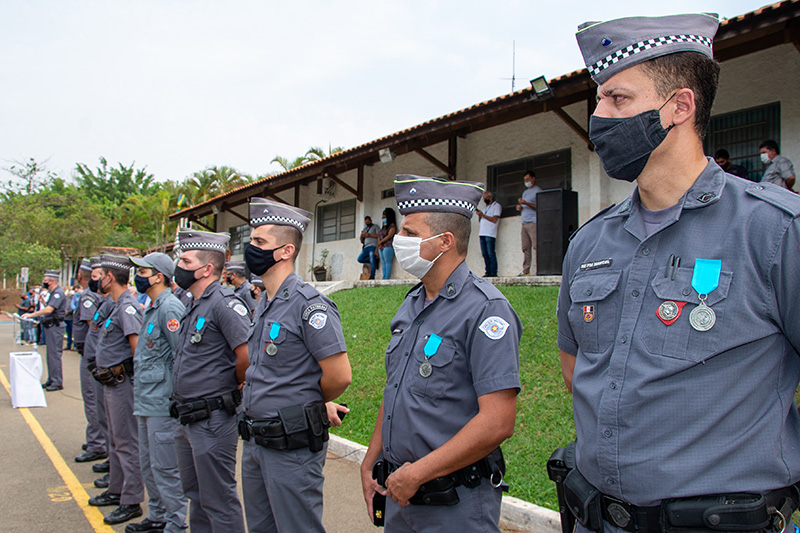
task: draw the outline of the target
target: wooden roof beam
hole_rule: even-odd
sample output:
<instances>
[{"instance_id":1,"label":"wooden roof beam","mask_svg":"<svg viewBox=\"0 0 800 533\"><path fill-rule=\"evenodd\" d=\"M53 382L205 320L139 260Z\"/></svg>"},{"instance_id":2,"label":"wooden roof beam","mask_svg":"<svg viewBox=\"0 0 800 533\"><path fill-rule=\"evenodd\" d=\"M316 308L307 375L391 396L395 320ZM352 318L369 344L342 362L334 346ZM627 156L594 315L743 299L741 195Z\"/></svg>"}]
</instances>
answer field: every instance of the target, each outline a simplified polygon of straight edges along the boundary
<instances>
[{"instance_id":1,"label":"wooden roof beam","mask_svg":"<svg viewBox=\"0 0 800 533\"><path fill-rule=\"evenodd\" d=\"M356 197L359 201L363 201L363 191L354 189L349 185L337 176L331 172L325 171L322 176L329 178L341 186Z\"/></svg>"},{"instance_id":2,"label":"wooden roof beam","mask_svg":"<svg viewBox=\"0 0 800 533\"><path fill-rule=\"evenodd\" d=\"M190 221L202 227L211 232L217 231L213 228L200 221L196 218L190 217L189 220Z\"/></svg>"},{"instance_id":3,"label":"wooden roof beam","mask_svg":"<svg viewBox=\"0 0 800 533\"><path fill-rule=\"evenodd\" d=\"M419 147L419 148L414 149L414 151L432 164L439 169L446 173L449 177L453 177L453 171L448 166L441 162L423 148Z\"/></svg>"},{"instance_id":4,"label":"wooden roof beam","mask_svg":"<svg viewBox=\"0 0 800 533\"><path fill-rule=\"evenodd\" d=\"M590 139L587 131L582 127L562 108L555 108L551 110L583 140L586 142L589 151L594 151L594 146Z\"/></svg>"}]
</instances>

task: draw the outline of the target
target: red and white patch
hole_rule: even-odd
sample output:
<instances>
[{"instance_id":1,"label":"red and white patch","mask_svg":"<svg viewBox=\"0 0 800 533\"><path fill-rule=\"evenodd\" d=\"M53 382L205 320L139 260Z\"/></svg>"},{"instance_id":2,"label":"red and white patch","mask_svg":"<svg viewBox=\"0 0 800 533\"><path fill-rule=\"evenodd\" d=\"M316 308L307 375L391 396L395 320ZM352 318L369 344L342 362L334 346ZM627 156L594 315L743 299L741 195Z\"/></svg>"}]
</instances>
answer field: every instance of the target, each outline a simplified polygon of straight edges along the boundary
<instances>
[{"instance_id":1,"label":"red and white patch","mask_svg":"<svg viewBox=\"0 0 800 533\"><path fill-rule=\"evenodd\" d=\"M175 319L170 319L167 323L167 329L172 332L174 332L178 330L180 326L179 320Z\"/></svg>"}]
</instances>

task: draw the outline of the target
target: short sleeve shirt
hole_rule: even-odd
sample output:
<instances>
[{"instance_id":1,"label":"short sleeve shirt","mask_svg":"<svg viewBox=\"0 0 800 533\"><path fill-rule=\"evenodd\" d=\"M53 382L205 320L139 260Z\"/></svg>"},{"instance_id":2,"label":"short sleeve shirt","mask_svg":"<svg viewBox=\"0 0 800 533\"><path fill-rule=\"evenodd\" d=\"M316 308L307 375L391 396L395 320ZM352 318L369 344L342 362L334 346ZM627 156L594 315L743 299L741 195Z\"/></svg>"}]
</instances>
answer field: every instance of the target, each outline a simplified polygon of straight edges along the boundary
<instances>
[{"instance_id":1,"label":"short sleeve shirt","mask_svg":"<svg viewBox=\"0 0 800 533\"><path fill-rule=\"evenodd\" d=\"M251 314L255 309L258 303L255 299L250 292L251 286L252 286L249 281L244 281L239 287L235 289L234 293L244 302Z\"/></svg>"},{"instance_id":2,"label":"short sleeve shirt","mask_svg":"<svg viewBox=\"0 0 800 533\"><path fill-rule=\"evenodd\" d=\"M76 343L85 343L86 336L90 328L89 324L98 308L100 296L86 288L80 295L77 306L74 312L73 338Z\"/></svg>"},{"instance_id":3,"label":"short sleeve shirt","mask_svg":"<svg viewBox=\"0 0 800 533\"><path fill-rule=\"evenodd\" d=\"M120 296L113 306L110 314L100 326L100 335L96 350L96 363L98 367L109 368L132 358L133 354L128 337L134 334L138 335L142 322L142 308L127 289Z\"/></svg>"},{"instance_id":4,"label":"short sleeve shirt","mask_svg":"<svg viewBox=\"0 0 800 533\"><path fill-rule=\"evenodd\" d=\"M642 506L655 505L663 499L734 492L765 492L800 480L800 420L793 396L800 380L800 320L800 260L800 198L788 191L728 176L711 161L680 201L679 206L653 233L646 232L637 189L631 197L589 222L575 234L564 260L563 277L558 303L558 348L576 356L573 378L573 406L577 435L577 464L586 479L605 494ZM693 328L689 315L701 304L693 279L699 258L722 261L716 287L702 297L717 320L706 332ZM665 307L677 316L661 314ZM671 256L681 260L677 267Z\"/></svg>"},{"instance_id":5,"label":"short sleeve shirt","mask_svg":"<svg viewBox=\"0 0 800 533\"><path fill-rule=\"evenodd\" d=\"M142 416L168 416L170 400L172 393L172 372L175 355L178 345L180 324L186 308L170 290L163 290L145 311L134 358L135 375L134 388L134 414Z\"/></svg>"},{"instance_id":6,"label":"short sleeve shirt","mask_svg":"<svg viewBox=\"0 0 800 533\"><path fill-rule=\"evenodd\" d=\"M365 231L370 234L375 234L375 235L379 234L380 229L377 225L374 224L367 226L366 225L363 231ZM378 241L378 237L366 237L364 241L364 246L377 246Z\"/></svg>"},{"instance_id":7,"label":"short sleeve shirt","mask_svg":"<svg viewBox=\"0 0 800 533\"><path fill-rule=\"evenodd\" d=\"M173 370L173 395L176 400L184 401L192 399L216 397L237 390L235 348L247 342L250 323L249 313L244 303L235 296L232 290L223 287L216 281L207 287L202 296L193 302L187 310L180 325L178 349Z\"/></svg>"},{"instance_id":8,"label":"short sleeve shirt","mask_svg":"<svg viewBox=\"0 0 800 533\"><path fill-rule=\"evenodd\" d=\"M85 341L84 350L84 357L91 359L95 359L95 354L97 345L101 336L103 324L110 314L113 309L114 305L113 299L107 296L97 295L98 300L97 309L91 319Z\"/></svg>"},{"instance_id":9,"label":"short sleeve shirt","mask_svg":"<svg viewBox=\"0 0 800 533\"><path fill-rule=\"evenodd\" d=\"M456 268L432 303L425 307L425 290L421 283L409 292L390 325L392 336L386 352L385 362L387 379L384 395L382 434L383 456L393 463L400 464L417 460L443 445L467 424L478 412L478 397L505 389L519 389L519 343L523 328L516 314L506 299L494 286L473 274L464 261ZM429 377L424 377L421 367L426 362L432 366Z\"/></svg>"},{"instance_id":10,"label":"short sleeve shirt","mask_svg":"<svg viewBox=\"0 0 800 533\"><path fill-rule=\"evenodd\" d=\"M522 223L537 223L537 210L523 204L521 213ZM522 194L522 197L525 201L533 204L537 204L537 194L543 190L538 185L534 185L533 187L525 189Z\"/></svg>"},{"instance_id":11,"label":"short sleeve shirt","mask_svg":"<svg viewBox=\"0 0 800 533\"><path fill-rule=\"evenodd\" d=\"M771 183L783 188L787 188L786 180L795 175L793 165L789 159L777 154L766 168L761 181Z\"/></svg>"},{"instance_id":12,"label":"short sleeve shirt","mask_svg":"<svg viewBox=\"0 0 800 533\"><path fill-rule=\"evenodd\" d=\"M497 237L497 228L499 224L499 219L494 222L481 218L479 222L479 236ZM497 201L493 201L490 205L486 206L483 211L484 215L491 217L500 217L502 210L502 206Z\"/></svg>"},{"instance_id":13,"label":"short sleeve shirt","mask_svg":"<svg viewBox=\"0 0 800 533\"><path fill-rule=\"evenodd\" d=\"M319 361L333 355L347 351L338 310L333 302L292 273L284 281L272 300L262 299L257 308L255 322L250 331L248 346L250 365L247 371L243 399L245 413L254 419L275 418L281 408L297 405L305 405L323 400L319 382L322 375ZM267 349L270 344L274 344L276 350L272 356Z\"/></svg>"},{"instance_id":14,"label":"short sleeve shirt","mask_svg":"<svg viewBox=\"0 0 800 533\"><path fill-rule=\"evenodd\" d=\"M59 286L51 291L47 302L47 306L52 306L55 310L50 314L59 320L64 320L66 312L67 300L65 293L62 288Z\"/></svg>"}]
</instances>

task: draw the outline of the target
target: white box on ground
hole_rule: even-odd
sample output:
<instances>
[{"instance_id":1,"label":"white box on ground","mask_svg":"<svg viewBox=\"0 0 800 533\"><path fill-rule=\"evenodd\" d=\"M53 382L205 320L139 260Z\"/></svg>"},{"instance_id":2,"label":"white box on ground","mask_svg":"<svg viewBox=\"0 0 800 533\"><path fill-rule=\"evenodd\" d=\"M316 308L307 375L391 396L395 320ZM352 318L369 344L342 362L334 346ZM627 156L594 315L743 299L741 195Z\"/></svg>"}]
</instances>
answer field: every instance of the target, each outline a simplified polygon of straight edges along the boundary
<instances>
[{"instance_id":1,"label":"white box on ground","mask_svg":"<svg viewBox=\"0 0 800 533\"><path fill-rule=\"evenodd\" d=\"M12 404L14 408L29 407L47 407L44 391L41 385L43 366L41 356L38 352L10 352L9 357L9 372Z\"/></svg>"}]
</instances>

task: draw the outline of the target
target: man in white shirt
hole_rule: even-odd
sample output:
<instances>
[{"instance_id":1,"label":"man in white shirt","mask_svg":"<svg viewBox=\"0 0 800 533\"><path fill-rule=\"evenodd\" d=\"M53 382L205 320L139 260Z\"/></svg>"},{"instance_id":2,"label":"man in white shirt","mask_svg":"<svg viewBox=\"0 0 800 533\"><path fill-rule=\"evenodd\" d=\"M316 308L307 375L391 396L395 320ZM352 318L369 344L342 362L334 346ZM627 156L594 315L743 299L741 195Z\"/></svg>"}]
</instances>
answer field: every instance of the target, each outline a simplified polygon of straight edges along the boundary
<instances>
[{"instance_id":1,"label":"man in white shirt","mask_svg":"<svg viewBox=\"0 0 800 533\"><path fill-rule=\"evenodd\" d=\"M498 266L495 248L497 233L497 228L502 210L502 206L494 200L493 192L488 191L483 192L483 200L485 204L484 212L476 208L476 213L479 219L479 234L481 250L485 264L485 272L484 277L497 277Z\"/></svg>"}]
</instances>

